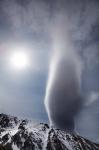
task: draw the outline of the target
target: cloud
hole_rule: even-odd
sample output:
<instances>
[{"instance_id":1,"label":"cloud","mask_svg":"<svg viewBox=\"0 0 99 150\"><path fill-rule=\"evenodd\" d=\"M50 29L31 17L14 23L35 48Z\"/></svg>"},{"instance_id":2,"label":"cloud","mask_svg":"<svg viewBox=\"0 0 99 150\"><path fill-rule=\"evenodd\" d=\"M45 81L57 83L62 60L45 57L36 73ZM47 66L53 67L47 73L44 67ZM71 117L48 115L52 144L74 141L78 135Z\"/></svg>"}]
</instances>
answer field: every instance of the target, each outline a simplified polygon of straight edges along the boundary
<instances>
[{"instance_id":1,"label":"cloud","mask_svg":"<svg viewBox=\"0 0 99 150\"><path fill-rule=\"evenodd\" d=\"M93 91L89 93L88 94L86 97L86 101L85 106L89 106L93 104L93 103L99 99L99 92Z\"/></svg>"},{"instance_id":2,"label":"cloud","mask_svg":"<svg viewBox=\"0 0 99 150\"><path fill-rule=\"evenodd\" d=\"M2 35L0 37L0 44L2 47L0 46L0 52L3 51L1 56L1 52L0 54L0 78L2 83L0 86L0 92L1 112L6 113L11 113L15 115L18 115L26 117L27 116L32 116L32 117L37 119L39 118L43 120L44 118L44 114L42 117L41 112L41 110L43 115L45 112L43 101L45 85L46 76L47 72L49 56L49 48L48 43L50 43L48 35L48 28L49 22L48 24L49 16L49 5L42 1L30 0L26 0L22 1L18 0L2 0L4 1L0 1L0 22L2 22L2 26L0 26L0 31L2 31ZM16 50L21 47L25 48L27 53L29 54L31 63L31 67L25 72L17 74L11 70L9 66L9 62L10 52L12 52L15 48ZM5 25L6 27L6 32L5 29ZM46 114L45 113L45 118L46 118Z\"/></svg>"},{"instance_id":3,"label":"cloud","mask_svg":"<svg viewBox=\"0 0 99 150\"><path fill-rule=\"evenodd\" d=\"M51 65L50 69L47 89L46 98L49 96L52 100L54 96L51 96L55 91L55 98L61 99L65 102L64 104L55 102L54 108L57 112L57 115L53 113L56 117L53 121L56 127L59 127L63 129L68 128L71 130L74 128L74 118L79 114L82 104L84 108L86 103L91 104L87 106L92 108L93 101L98 103L98 100L95 100L98 95L90 92L94 91L96 93L99 89L99 60L99 45L98 47L99 31L99 0L56 0L52 1L38 0L23 0L25 1L17 0L0 0L0 18L1 26L0 30L2 34L0 38L1 44L3 40L4 45L11 44L18 41L20 43L24 45L24 43L29 44L29 50L32 51L31 57L35 55L36 63L37 74L39 75L39 80L46 80L46 76L49 63L49 57L50 59ZM82 110L85 111L83 116L87 121L86 117L88 114L88 118L92 113L90 108L88 111ZM5 80L4 75L3 68L0 73L0 74ZM34 85L33 77L34 79L34 74L29 79ZM81 116L78 121L83 123L83 120ZM94 117L88 121L90 125ZM62 111L61 107L62 107L67 111ZM58 116L60 113L61 115L60 120ZM53 54L51 58L49 56L49 54ZM41 88L45 89L44 84ZM5 90L4 95L5 96L7 92ZM49 109L47 108L49 116ZM8 87L10 83L10 79L8 85ZM38 107L40 104L38 102ZM59 107L60 109L55 109ZM48 94L50 92L50 96ZM50 119L51 122L51 116Z\"/></svg>"},{"instance_id":4,"label":"cloud","mask_svg":"<svg viewBox=\"0 0 99 150\"><path fill-rule=\"evenodd\" d=\"M93 28L99 18L97 14L99 10L98 7L98 1L86 1L76 0L76 3L72 0L68 1L69 0L66 1L58 1L58 2L54 7L54 13L52 23L52 48L54 52L51 54L55 56L54 57L52 61L51 59L51 66L50 68L48 82L46 91L45 102L46 107L51 124L58 128L65 130L74 130L74 121L81 109L84 104L89 102L86 102L88 99L85 98L86 94L88 91L87 87L90 88L90 84L86 86L86 79L88 79L88 76L86 76L86 69L87 71L90 79L90 74L89 70L96 67L98 58L98 49L95 42L96 42L95 35L93 37ZM90 97L90 102L95 101L96 97L97 99L96 94L92 94L88 97ZM82 98L82 94L83 92L83 96ZM80 55L80 60L79 58Z\"/></svg>"},{"instance_id":5,"label":"cloud","mask_svg":"<svg viewBox=\"0 0 99 150\"><path fill-rule=\"evenodd\" d=\"M18 29L20 33L21 29L23 32L23 29L27 29L26 32L37 32L37 33L44 29L48 27L49 13L48 9L50 8L42 1L38 1L38 2L34 0L35 1L24 1L24 3L26 4L22 5L17 1L19 0L15 0L7 1L9 0L5 0L0 4L2 4L2 8L4 13L8 16L10 25L14 32L17 31L18 34ZM47 23L47 27L46 25Z\"/></svg>"},{"instance_id":6,"label":"cloud","mask_svg":"<svg viewBox=\"0 0 99 150\"><path fill-rule=\"evenodd\" d=\"M0 17L3 16L2 22L4 22L4 18L8 18L6 20L7 30L11 31L7 34L9 35L5 35L5 39L0 42L7 46L10 48L6 48L7 50L5 51L8 51L8 49L12 49L11 48L13 44L16 48L19 45L23 46L28 47L27 50L31 55L31 58L34 54L35 56L35 61L36 59L35 67L35 71L40 72L46 71L48 66L49 55L50 51L49 52L50 46L50 36L47 34L49 34L50 18L49 4L46 3L42 0L43 1L29 0L30 1L25 0L24 2L16 0L10 0L12 1L5 0L1 2L2 14L1 12ZM42 58L45 57L45 60ZM46 60L46 64L45 62Z\"/></svg>"},{"instance_id":7,"label":"cloud","mask_svg":"<svg viewBox=\"0 0 99 150\"><path fill-rule=\"evenodd\" d=\"M53 58L52 65L50 71L50 75L49 75L47 91L45 101L46 106L50 120L51 124L58 128L65 130L74 130L74 118L77 114L81 108L82 104L82 99L80 91L79 72L77 72L78 67L74 59L75 59L75 55L72 56L67 54L68 59L64 53L64 57L61 53L60 56L55 58Z\"/></svg>"},{"instance_id":8,"label":"cloud","mask_svg":"<svg viewBox=\"0 0 99 150\"><path fill-rule=\"evenodd\" d=\"M65 20L63 16L59 14L60 15L55 17L56 21L54 23L55 28L52 35L53 45L53 50L51 63L48 81L46 92L45 101L45 105L47 110L51 125L52 125L63 130L74 131L75 126L74 123L75 116L77 115L82 106L81 86L81 77L82 67L80 59L73 46L73 45L70 40L70 36L68 31L69 29L67 21L69 21L67 19Z\"/></svg>"}]
</instances>

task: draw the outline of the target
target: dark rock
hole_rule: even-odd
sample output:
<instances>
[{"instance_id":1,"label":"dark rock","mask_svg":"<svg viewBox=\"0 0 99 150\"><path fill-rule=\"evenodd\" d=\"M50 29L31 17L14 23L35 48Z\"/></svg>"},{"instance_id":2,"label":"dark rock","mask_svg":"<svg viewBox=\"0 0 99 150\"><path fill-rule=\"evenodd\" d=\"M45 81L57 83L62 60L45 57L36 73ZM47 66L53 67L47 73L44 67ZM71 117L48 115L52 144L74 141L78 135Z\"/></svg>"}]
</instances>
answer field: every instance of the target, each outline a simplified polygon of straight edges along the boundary
<instances>
[{"instance_id":1,"label":"dark rock","mask_svg":"<svg viewBox=\"0 0 99 150\"><path fill-rule=\"evenodd\" d=\"M14 150L18 149L23 150L61 150L99 150L99 144L96 144L82 137L75 134L70 133L62 131L58 129L51 128L46 124L41 123L34 126L32 123L26 120L18 120L18 118L16 117L12 117L4 114L0 114L0 144L1 142L0 150Z\"/></svg>"}]
</instances>

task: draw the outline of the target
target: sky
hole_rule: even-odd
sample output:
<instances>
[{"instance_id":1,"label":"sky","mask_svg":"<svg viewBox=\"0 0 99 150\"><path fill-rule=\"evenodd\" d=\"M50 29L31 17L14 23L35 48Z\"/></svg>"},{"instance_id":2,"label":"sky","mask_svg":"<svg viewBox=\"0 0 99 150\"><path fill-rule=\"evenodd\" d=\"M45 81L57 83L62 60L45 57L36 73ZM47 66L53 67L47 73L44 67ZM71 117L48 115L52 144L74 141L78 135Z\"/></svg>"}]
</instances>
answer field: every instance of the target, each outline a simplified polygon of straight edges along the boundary
<instances>
[{"instance_id":1,"label":"sky","mask_svg":"<svg viewBox=\"0 0 99 150\"><path fill-rule=\"evenodd\" d=\"M27 118L31 118L37 121L42 122L48 122L48 115L51 121L58 125L62 127L68 123L71 127L74 123L77 133L94 141L99 142L99 48L98 44L99 36L99 1L97 0L51 0L0 0L0 113L6 113L18 116ZM55 98L57 101L57 97L61 97L64 101L66 97L66 111L62 115L64 119L66 116L66 121L60 121L60 119L55 116L55 120L53 119L53 115L50 116L49 114L53 114L53 109L49 105L46 113L44 104L44 100L47 92L50 95L52 95L46 99L51 99ZM29 66L27 66L23 69L19 69L13 66L10 61L13 53L23 50L27 57L29 62ZM58 96L56 91L60 89L59 88L64 81L66 81L64 86L62 86L62 93L60 92ZM58 104L61 104L56 101L54 111L57 107L57 112L62 112ZM64 90L71 92L69 96L63 96ZM71 85L76 85L73 87L77 90L71 89ZM65 85L67 85L67 81L71 81L69 83L70 87ZM76 101L70 101L74 96ZM53 73L55 78L50 78ZM56 71L52 73L53 67ZM62 82L57 84L57 80ZM67 109L69 104L71 109ZM52 87L50 91L48 87ZM53 82L50 85L50 80ZM59 122L64 122L60 125ZM51 64L52 65L52 69L50 69ZM65 74L64 70L67 69ZM67 122L69 119L70 124ZM56 69L53 66L55 64ZM73 108L73 114L71 113Z\"/></svg>"}]
</instances>

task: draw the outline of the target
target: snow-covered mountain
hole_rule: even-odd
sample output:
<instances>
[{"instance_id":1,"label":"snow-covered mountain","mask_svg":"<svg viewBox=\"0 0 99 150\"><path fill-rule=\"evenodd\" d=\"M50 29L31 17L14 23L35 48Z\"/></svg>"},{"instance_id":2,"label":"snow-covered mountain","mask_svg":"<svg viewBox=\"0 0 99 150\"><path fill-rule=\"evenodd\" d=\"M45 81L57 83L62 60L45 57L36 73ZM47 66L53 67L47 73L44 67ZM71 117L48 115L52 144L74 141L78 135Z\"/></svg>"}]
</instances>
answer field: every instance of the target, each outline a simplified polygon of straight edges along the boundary
<instances>
[{"instance_id":1,"label":"snow-covered mountain","mask_svg":"<svg viewBox=\"0 0 99 150\"><path fill-rule=\"evenodd\" d=\"M25 120L20 120L16 117L8 116L10 115L0 114L0 150L99 150L99 145L92 142L77 135L72 134L68 133L62 131L57 129L51 128L46 124L40 123L42 124L34 124L33 122Z\"/></svg>"}]
</instances>

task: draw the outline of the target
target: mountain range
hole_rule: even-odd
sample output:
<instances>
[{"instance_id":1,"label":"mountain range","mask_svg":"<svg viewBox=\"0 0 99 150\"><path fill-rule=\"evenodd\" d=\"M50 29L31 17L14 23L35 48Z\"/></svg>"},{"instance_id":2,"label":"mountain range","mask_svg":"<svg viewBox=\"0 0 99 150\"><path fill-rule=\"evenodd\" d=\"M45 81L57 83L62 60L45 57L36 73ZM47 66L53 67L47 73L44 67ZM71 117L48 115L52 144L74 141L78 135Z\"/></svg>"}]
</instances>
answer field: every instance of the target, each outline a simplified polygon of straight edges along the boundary
<instances>
[{"instance_id":1,"label":"mountain range","mask_svg":"<svg viewBox=\"0 0 99 150\"><path fill-rule=\"evenodd\" d=\"M49 126L48 124L40 123L35 123L32 121L27 120L23 119L19 119L16 117L4 114L0 114L0 150L99 150L99 144L94 143L76 134L71 133L62 131L61 130L50 127Z\"/></svg>"}]
</instances>

